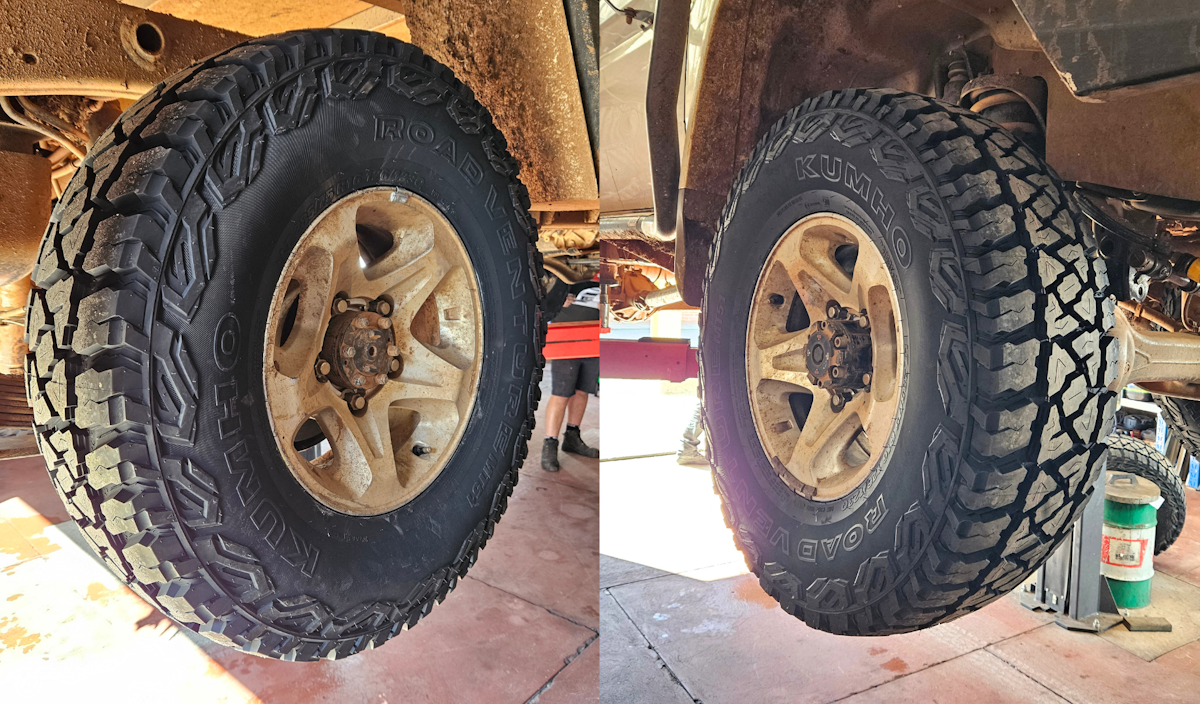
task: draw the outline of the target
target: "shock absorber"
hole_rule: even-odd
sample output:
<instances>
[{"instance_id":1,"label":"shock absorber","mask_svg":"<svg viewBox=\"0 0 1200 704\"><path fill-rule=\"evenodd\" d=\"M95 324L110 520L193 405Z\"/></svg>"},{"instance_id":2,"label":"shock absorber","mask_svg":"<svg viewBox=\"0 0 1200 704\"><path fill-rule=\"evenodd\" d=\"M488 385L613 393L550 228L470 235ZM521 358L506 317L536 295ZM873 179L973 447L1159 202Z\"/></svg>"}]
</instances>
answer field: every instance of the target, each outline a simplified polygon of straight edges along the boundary
<instances>
[{"instance_id":1,"label":"shock absorber","mask_svg":"<svg viewBox=\"0 0 1200 704\"><path fill-rule=\"evenodd\" d=\"M1166 254L1144 249L1134 249L1129 256L1129 265L1140 274L1144 274L1154 281L1163 281L1173 285L1183 291L1191 293L1200 290L1200 259L1185 253Z\"/></svg>"},{"instance_id":2,"label":"shock absorber","mask_svg":"<svg viewBox=\"0 0 1200 704\"><path fill-rule=\"evenodd\" d=\"M1023 141L1028 146L1040 155L1044 155L1045 145L1047 86L1042 78L1010 74L1001 75L990 74L971 79L962 89L960 104L998 123Z\"/></svg>"},{"instance_id":3,"label":"shock absorber","mask_svg":"<svg viewBox=\"0 0 1200 704\"><path fill-rule=\"evenodd\" d=\"M969 61L966 54L962 52L961 56L956 55L947 65L947 81L942 91L942 100L952 104L959 104L964 86L973 78Z\"/></svg>"}]
</instances>

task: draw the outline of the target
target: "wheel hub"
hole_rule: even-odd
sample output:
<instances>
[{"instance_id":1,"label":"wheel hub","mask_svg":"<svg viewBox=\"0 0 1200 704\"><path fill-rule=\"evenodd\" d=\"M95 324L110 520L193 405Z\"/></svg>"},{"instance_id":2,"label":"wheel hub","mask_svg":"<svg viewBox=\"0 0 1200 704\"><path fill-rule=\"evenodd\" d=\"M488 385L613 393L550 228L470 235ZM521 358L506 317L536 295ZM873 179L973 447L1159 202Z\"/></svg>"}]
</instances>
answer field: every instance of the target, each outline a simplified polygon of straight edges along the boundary
<instances>
[{"instance_id":1,"label":"wheel hub","mask_svg":"<svg viewBox=\"0 0 1200 704\"><path fill-rule=\"evenodd\" d=\"M805 356L810 383L819 388L826 389L831 393L830 403L833 411L840 412L857 391L869 390L872 355L871 340L868 321L865 314L855 314L833 302L827 309L829 319L817 322L809 338Z\"/></svg>"},{"instance_id":2,"label":"wheel hub","mask_svg":"<svg viewBox=\"0 0 1200 704\"><path fill-rule=\"evenodd\" d=\"M329 324L315 372L337 388L342 394L365 396L387 383L390 377L401 371L401 362L390 318L373 311L350 309L333 316Z\"/></svg>"}]
</instances>

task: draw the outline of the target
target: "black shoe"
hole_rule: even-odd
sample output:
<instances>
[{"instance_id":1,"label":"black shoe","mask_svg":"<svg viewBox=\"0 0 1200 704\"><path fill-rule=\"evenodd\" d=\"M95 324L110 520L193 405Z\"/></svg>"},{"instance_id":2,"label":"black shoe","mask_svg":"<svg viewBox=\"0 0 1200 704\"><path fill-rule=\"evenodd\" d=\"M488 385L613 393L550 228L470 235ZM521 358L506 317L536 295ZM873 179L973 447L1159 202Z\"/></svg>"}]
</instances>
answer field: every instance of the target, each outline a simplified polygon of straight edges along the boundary
<instances>
[{"instance_id":1,"label":"black shoe","mask_svg":"<svg viewBox=\"0 0 1200 704\"><path fill-rule=\"evenodd\" d=\"M577 428L572 428L568 427L565 431L563 436L562 451L578 455L588 458L599 458L599 450L589 446L581 439L580 432Z\"/></svg>"},{"instance_id":2,"label":"black shoe","mask_svg":"<svg viewBox=\"0 0 1200 704\"><path fill-rule=\"evenodd\" d=\"M558 438L545 438L543 446L541 465L543 470L550 472L559 472L560 466L557 458L559 446Z\"/></svg>"}]
</instances>

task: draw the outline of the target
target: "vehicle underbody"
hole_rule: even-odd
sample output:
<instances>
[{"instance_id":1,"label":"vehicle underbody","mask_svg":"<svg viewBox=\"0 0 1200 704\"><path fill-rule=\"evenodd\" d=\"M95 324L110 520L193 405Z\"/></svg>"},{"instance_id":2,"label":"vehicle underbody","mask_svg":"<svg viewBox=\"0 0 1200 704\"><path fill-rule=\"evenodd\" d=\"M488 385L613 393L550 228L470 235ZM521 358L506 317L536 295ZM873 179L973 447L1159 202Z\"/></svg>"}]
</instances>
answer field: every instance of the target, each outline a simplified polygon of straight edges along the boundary
<instances>
[{"instance_id":1,"label":"vehicle underbody","mask_svg":"<svg viewBox=\"0 0 1200 704\"><path fill-rule=\"evenodd\" d=\"M655 208L612 211L628 202L602 196L602 249L611 316L618 320L638 319L663 306L700 305L702 278L731 184L765 130L792 107L825 91L854 86L892 88L929 96L966 107L1011 129L1044 157L1085 209L1101 254L1110 261L1122 351L1120 385L1134 382L1156 393L1200 399L1200 327L1187 269L1200 250L1200 153L1192 136L1200 110L1198 67L1175 48L1198 19L1194 10L1179 2L1136 7L1116 2L1066 9L1031 0L795 3L784 1L754 3L731 0L717 4L706 31L702 62L688 54L687 130L679 134L673 99L648 103ZM660 42L646 66L651 86L666 85L685 68ZM653 29L661 35L686 18L687 3L662 2ZM670 148L656 154L653 145L674 133L682 156L671 166Z\"/></svg>"}]
</instances>

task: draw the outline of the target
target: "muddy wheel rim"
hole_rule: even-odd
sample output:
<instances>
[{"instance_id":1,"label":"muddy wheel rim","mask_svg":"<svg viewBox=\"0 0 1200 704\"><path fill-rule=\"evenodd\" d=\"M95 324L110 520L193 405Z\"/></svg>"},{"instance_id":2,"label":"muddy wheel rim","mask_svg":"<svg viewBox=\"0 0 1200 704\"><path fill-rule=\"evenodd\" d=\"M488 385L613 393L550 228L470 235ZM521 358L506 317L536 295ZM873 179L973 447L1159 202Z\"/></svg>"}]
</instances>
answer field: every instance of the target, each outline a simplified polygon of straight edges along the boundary
<instances>
[{"instance_id":1,"label":"muddy wheel rim","mask_svg":"<svg viewBox=\"0 0 1200 704\"><path fill-rule=\"evenodd\" d=\"M859 225L844 217L829 212L807 216L790 227L772 250L756 283L747 332L747 381L752 414L760 443L777 474L796 492L816 501L831 501L848 495L869 476L892 440L905 365L896 288L880 250ZM869 366L826 363L833 328L860 334L850 335L869 345ZM842 369L842 378L830 380L834 365ZM830 318L831 311L850 320ZM858 376L847 382L846 370ZM813 370L823 371L824 377L814 377Z\"/></svg>"},{"instance_id":2,"label":"muddy wheel rim","mask_svg":"<svg viewBox=\"0 0 1200 704\"><path fill-rule=\"evenodd\" d=\"M357 191L335 202L314 221L295 246L274 289L265 336L263 369L267 406L277 445L294 477L314 499L337 511L354 515L377 515L397 509L413 499L439 475L458 447L476 399L483 346L482 309L475 271L457 231L433 204L400 188L384 187Z\"/></svg>"}]
</instances>

